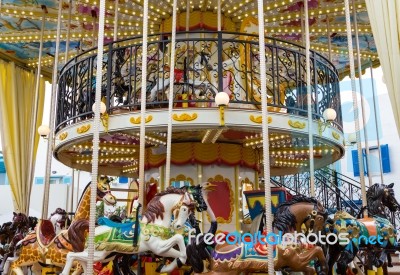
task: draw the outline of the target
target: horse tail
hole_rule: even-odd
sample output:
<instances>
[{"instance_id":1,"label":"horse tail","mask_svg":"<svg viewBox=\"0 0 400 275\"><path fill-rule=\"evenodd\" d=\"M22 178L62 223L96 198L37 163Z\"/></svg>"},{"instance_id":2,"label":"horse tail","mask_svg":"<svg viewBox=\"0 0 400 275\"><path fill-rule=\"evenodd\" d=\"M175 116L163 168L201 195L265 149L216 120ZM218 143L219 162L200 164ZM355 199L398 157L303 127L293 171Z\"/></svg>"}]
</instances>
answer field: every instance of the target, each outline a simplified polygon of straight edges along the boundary
<instances>
[{"instance_id":1,"label":"horse tail","mask_svg":"<svg viewBox=\"0 0 400 275\"><path fill-rule=\"evenodd\" d=\"M68 235L69 241L71 244L74 252L81 252L83 251L85 247L86 233L89 229L89 221L86 219L79 219L75 221L74 221L68 229Z\"/></svg>"}]
</instances>

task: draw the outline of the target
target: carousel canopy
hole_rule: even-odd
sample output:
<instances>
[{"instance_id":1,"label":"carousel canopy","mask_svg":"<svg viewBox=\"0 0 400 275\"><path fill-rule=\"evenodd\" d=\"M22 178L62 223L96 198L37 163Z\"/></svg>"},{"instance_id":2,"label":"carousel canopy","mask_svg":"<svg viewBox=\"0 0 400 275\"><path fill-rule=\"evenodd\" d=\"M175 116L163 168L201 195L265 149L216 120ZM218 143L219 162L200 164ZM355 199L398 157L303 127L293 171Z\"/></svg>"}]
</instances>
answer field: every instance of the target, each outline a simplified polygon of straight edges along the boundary
<instances>
[{"instance_id":1,"label":"carousel canopy","mask_svg":"<svg viewBox=\"0 0 400 275\"><path fill-rule=\"evenodd\" d=\"M41 23L43 15L45 19L43 54L43 65L44 71L50 72L55 52L55 46L58 10L59 3L55 0L3 0L1 4L0 31L0 53L2 57L21 62L29 66L36 67L38 59ZM328 57L329 39L331 42L331 60L337 68L342 77L349 72L344 4L344 0L309 0L309 17L311 48ZM82 50L86 50L96 45L99 4L99 0L81 0L79 1L64 1L62 5L62 18L60 56L61 63L65 55L67 36L69 36L69 59ZM266 35L300 44L303 44L302 27L303 0L273 0L264 2ZM140 35L142 31L143 4L141 0L117 2L106 0L105 42L112 41L114 36L114 26L117 25L117 35L119 39ZM178 29L185 29L186 25L185 15L187 3L190 3L190 11L189 30L200 29L216 30L217 24L216 16L218 1L213 0L178 1L179 13ZM257 2L248 0L226 0L221 2L221 7L223 18L223 30L240 31L241 24L246 18L257 17ZM377 51L373 37L365 1L359 0L354 3L356 11L361 54L363 61L368 62L371 58L375 65L379 63ZM159 1L149 0L149 33L169 32L171 28L172 6L172 0Z\"/></svg>"}]
</instances>

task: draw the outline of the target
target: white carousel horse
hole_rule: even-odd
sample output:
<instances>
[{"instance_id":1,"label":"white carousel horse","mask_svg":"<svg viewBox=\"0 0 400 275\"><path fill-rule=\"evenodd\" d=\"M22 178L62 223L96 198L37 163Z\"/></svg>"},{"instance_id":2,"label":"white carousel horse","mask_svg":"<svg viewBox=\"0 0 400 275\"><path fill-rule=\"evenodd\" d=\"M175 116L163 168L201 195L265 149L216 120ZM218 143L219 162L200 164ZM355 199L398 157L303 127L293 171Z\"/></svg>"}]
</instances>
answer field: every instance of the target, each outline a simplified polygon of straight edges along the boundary
<instances>
[{"instance_id":1,"label":"white carousel horse","mask_svg":"<svg viewBox=\"0 0 400 275\"><path fill-rule=\"evenodd\" d=\"M71 221L69 220L67 212L63 209L59 208L57 208L55 212L51 214L50 218L49 219L51 222L55 230L56 235L57 234L59 233L68 226Z\"/></svg>"},{"instance_id":2,"label":"white carousel horse","mask_svg":"<svg viewBox=\"0 0 400 275\"><path fill-rule=\"evenodd\" d=\"M151 251L157 255L164 257L175 258L169 265L162 265L157 269L159 273L169 272L185 263L187 258L185 245L183 235L174 233L177 230L183 229L189 215L194 209L196 203L191 197L189 193L185 190L169 187L164 191L157 194L149 203L140 222L140 229L139 238L134 246L135 237L131 225L129 229L125 231L121 229L117 232L121 239L113 238L116 228L105 225L96 227L95 234L95 243L94 262L102 262L111 260L107 257L114 252L126 254L134 254L147 251ZM67 261L63 270L62 274L69 274L71 268L74 261L79 261L85 270L88 257L88 252L86 250L82 252L69 252L67 256ZM175 249L177 245L179 250Z\"/></svg>"}]
</instances>

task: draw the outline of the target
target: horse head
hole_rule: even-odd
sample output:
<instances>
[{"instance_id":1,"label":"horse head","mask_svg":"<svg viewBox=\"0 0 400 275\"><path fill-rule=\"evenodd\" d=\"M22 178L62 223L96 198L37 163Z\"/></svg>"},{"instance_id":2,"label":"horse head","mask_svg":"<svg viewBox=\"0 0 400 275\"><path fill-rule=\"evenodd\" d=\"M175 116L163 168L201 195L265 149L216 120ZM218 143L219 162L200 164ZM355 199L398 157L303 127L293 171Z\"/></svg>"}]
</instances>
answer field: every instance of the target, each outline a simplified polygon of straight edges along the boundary
<instances>
[{"instance_id":1,"label":"horse head","mask_svg":"<svg viewBox=\"0 0 400 275\"><path fill-rule=\"evenodd\" d=\"M66 211L64 209L58 208L57 207L56 211L51 214L50 219L50 220L52 223L56 232L58 232L60 231L70 224L71 222Z\"/></svg>"},{"instance_id":2,"label":"horse head","mask_svg":"<svg viewBox=\"0 0 400 275\"><path fill-rule=\"evenodd\" d=\"M367 197L367 203L368 211L370 215L374 216L374 215L386 218L385 209L385 205L391 212L395 212L399 208L399 204L396 199L393 188L394 184L392 183L388 185L382 184L375 184L371 186L368 190L366 195Z\"/></svg>"},{"instance_id":3,"label":"horse head","mask_svg":"<svg viewBox=\"0 0 400 275\"><path fill-rule=\"evenodd\" d=\"M187 190L193 198L193 199L196 203L196 209L199 213L200 212L207 210L207 205L204 199L202 190L202 186L198 185L194 186L186 187L183 188L187 188Z\"/></svg>"},{"instance_id":4,"label":"horse head","mask_svg":"<svg viewBox=\"0 0 400 275\"><path fill-rule=\"evenodd\" d=\"M29 223L28 218L25 214L21 213L17 213L13 212L13 216L12 223L10 228L14 230L19 230L23 228L28 226Z\"/></svg>"},{"instance_id":5,"label":"horse head","mask_svg":"<svg viewBox=\"0 0 400 275\"><path fill-rule=\"evenodd\" d=\"M171 226L176 230L181 228L185 226L185 224L189 217L192 212L194 212L194 209L197 204L192 198L189 192L185 192L179 202L174 206L172 211L174 215L174 220Z\"/></svg>"},{"instance_id":6,"label":"horse head","mask_svg":"<svg viewBox=\"0 0 400 275\"><path fill-rule=\"evenodd\" d=\"M100 176L98 177L97 186L97 198L98 200L102 200L108 205L115 205L117 201L115 197L111 192L110 185L112 178L110 178L106 176Z\"/></svg>"}]
</instances>

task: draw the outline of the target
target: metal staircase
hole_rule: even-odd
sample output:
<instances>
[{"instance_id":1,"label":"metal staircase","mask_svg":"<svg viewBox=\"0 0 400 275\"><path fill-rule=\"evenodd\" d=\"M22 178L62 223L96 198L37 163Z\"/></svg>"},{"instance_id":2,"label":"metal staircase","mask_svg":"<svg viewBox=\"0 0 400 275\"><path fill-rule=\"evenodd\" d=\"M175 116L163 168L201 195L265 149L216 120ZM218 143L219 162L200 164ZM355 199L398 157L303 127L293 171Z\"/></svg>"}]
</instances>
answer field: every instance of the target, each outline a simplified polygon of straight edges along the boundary
<instances>
[{"instance_id":1,"label":"metal staircase","mask_svg":"<svg viewBox=\"0 0 400 275\"><path fill-rule=\"evenodd\" d=\"M323 204L330 214L334 213L339 210L345 210L350 214L356 217L360 212L362 205L361 187L359 182L333 170L328 168L324 168L315 171L314 175L315 189L315 197ZM290 193L311 196L310 191L310 172L304 172L306 173L275 177L271 177L271 182L277 186L286 188ZM391 213L390 218L392 223L400 230L400 210L395 213Z\"/></svg>"}]
</instances>

